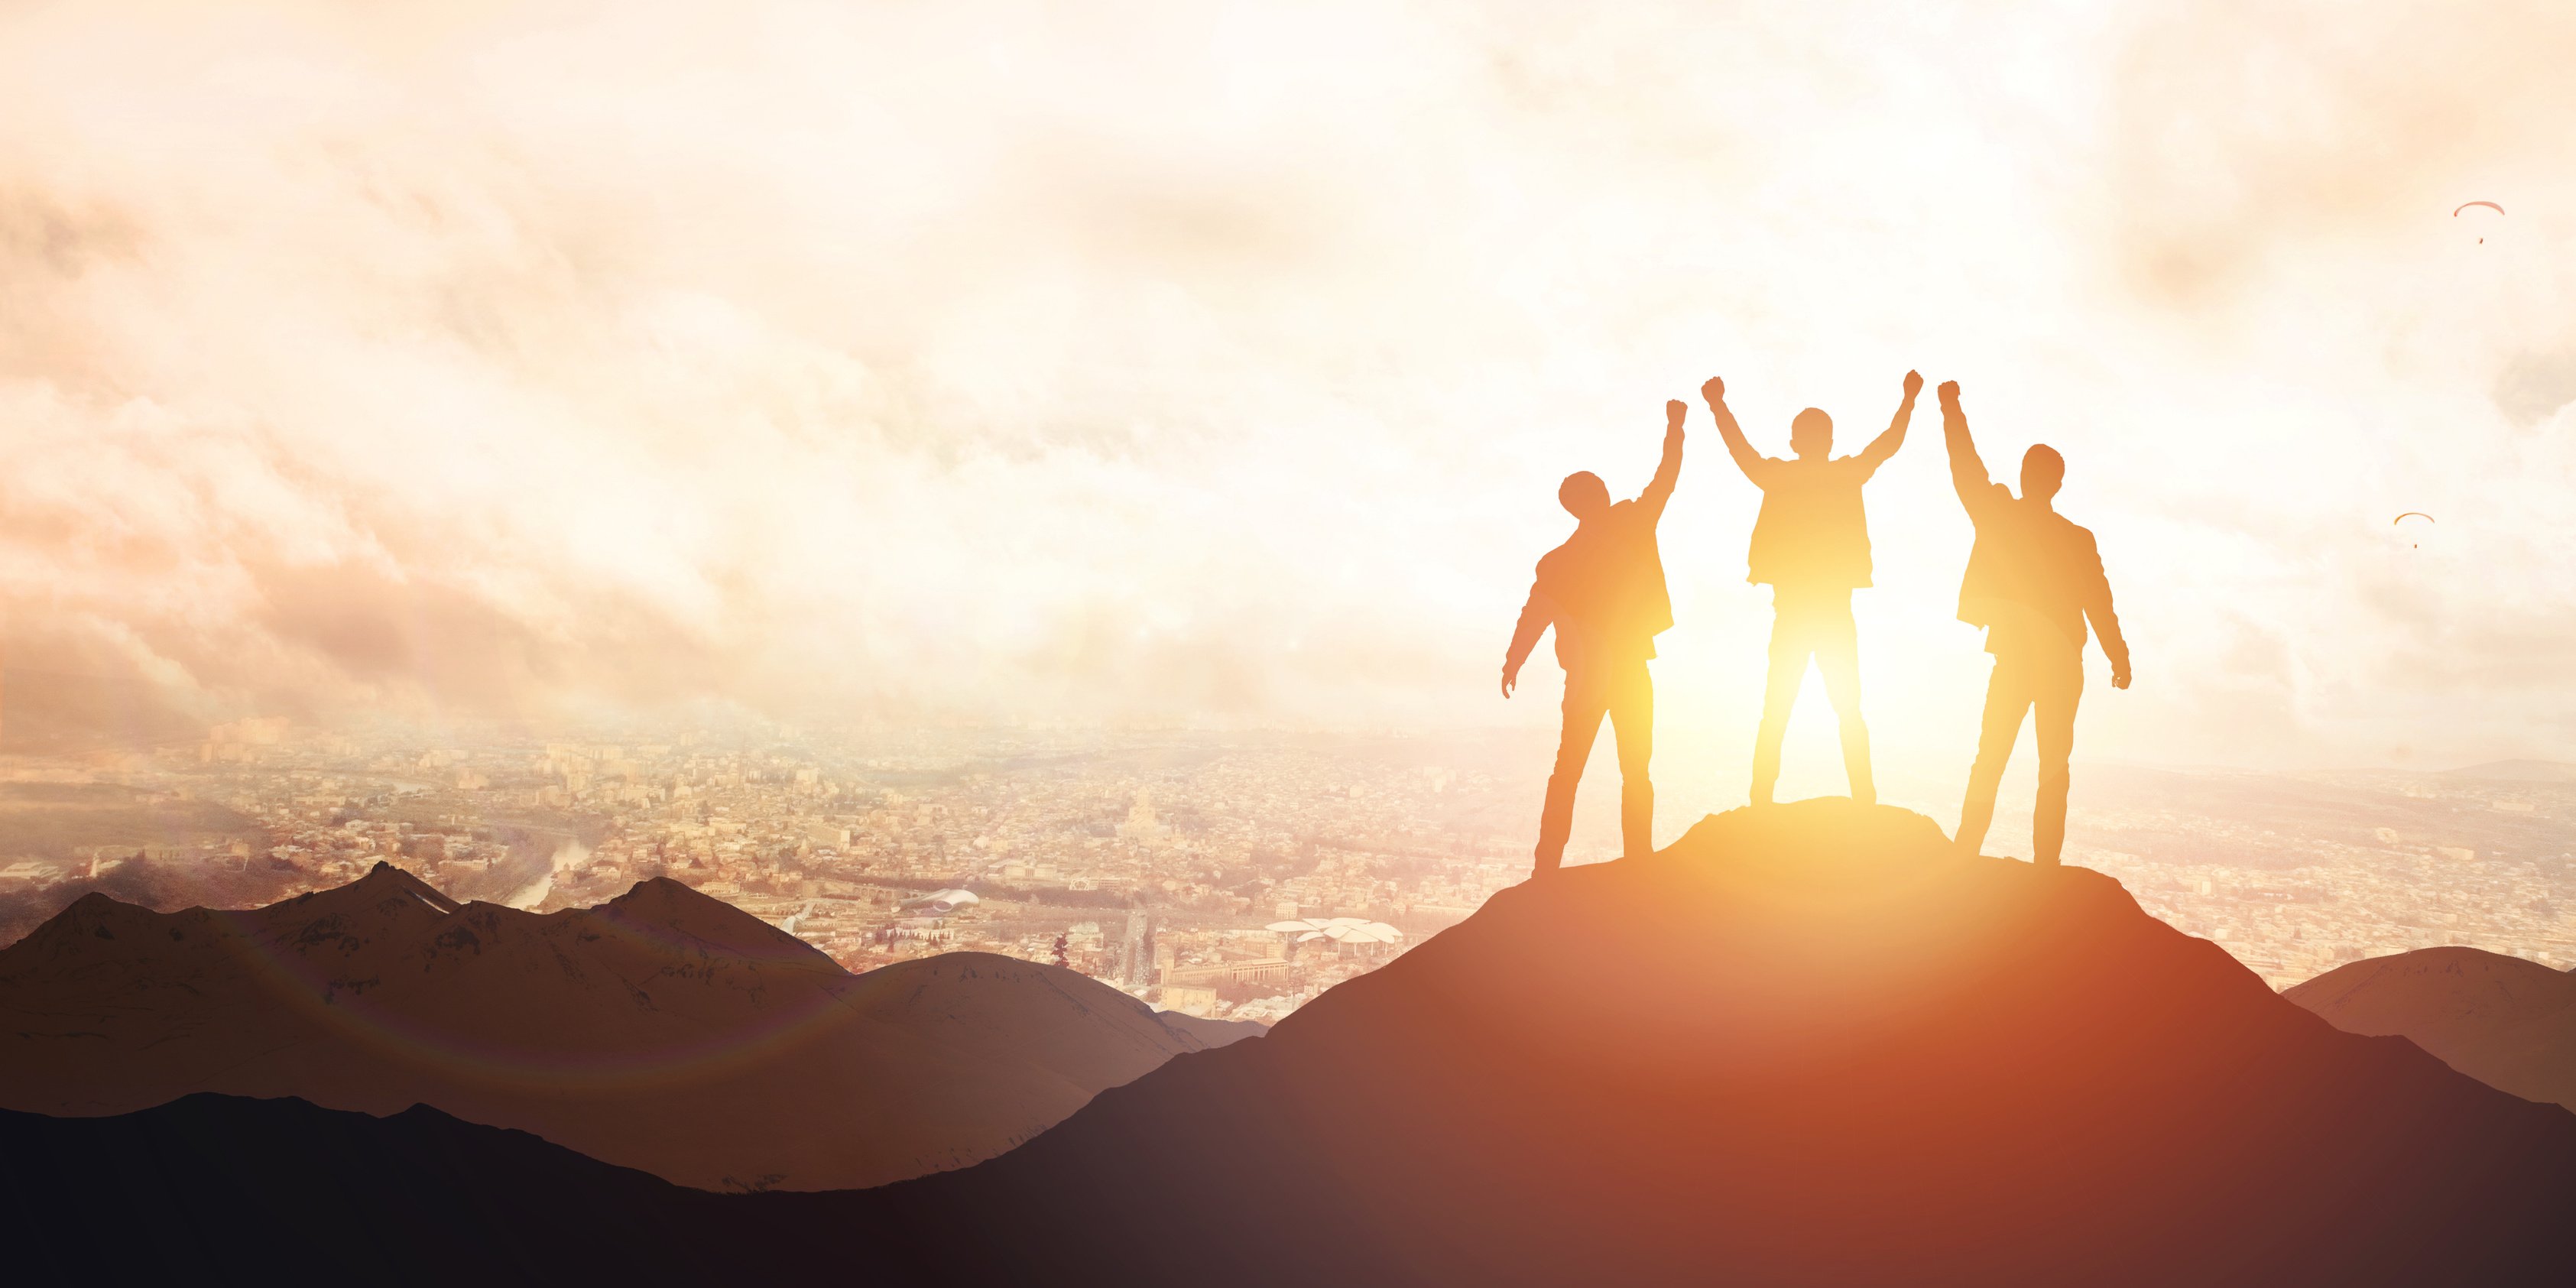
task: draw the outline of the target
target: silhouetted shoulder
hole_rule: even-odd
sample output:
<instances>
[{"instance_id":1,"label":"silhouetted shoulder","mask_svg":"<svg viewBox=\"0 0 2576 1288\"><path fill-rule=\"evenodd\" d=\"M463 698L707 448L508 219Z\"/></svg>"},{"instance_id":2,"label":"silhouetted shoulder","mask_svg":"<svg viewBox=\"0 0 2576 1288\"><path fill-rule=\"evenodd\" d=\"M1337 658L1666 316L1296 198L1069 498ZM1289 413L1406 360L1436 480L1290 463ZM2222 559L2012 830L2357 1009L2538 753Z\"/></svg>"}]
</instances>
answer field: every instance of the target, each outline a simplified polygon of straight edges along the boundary
<instances>
[{"instance_id":1,"label":"silhouetted shoulder","mask_svg":"<svg viewBox=\"0 0 2576 1288\"><path fill-rule=\"evenodd\" d=\"M1972 483L1960 487L1959 495L1974 522L1982 522L1990 517L2009 510L2016 503L2010 488L2002 483L1986 482L1981 484Z\"/></svg>"},{"instance_id":2,"label":"silhouetted shoulder","mask_svg":"<svg viewBox=\"0 0 2576 1288\"><path fill-rule=\"evenodd\" d=\"M1600 570L1592 566L1603 552L1603 534L1616 526L1626 517L1621 508L1629 503L1620 503L1609 508L1593 528L1579 530L1540 558L1535 569L1536 580L1540 588L1559 598L1571 593L1581 584L1598 575Z\"/></svg>"},{"instance_id":3,"label":"silhouetted shoulder","mask_svg":"<svg viewBox=\"0 0 2576 1288\"><path fill-rule=\"evenodd\" d=\"M1793 469L1793 460L1771 457L1756 457L1744 466L1745 473L1757 486L1768 487L1788 474Z\"/></svg>"},{"instance_id":4,"label":"silhouetted shoulder","mask_svg":"<svg viewBox=\"0 0 2576 1288\"><path fill-rule=\"evenodd\" d=\"M1552 574L1561 570L1574 557L1570 552L1573 542L1569 540L1543 554L1535 564L1534 571L1536 579L1543 585L1550 581Z\"/></svg>"}]
</instances>

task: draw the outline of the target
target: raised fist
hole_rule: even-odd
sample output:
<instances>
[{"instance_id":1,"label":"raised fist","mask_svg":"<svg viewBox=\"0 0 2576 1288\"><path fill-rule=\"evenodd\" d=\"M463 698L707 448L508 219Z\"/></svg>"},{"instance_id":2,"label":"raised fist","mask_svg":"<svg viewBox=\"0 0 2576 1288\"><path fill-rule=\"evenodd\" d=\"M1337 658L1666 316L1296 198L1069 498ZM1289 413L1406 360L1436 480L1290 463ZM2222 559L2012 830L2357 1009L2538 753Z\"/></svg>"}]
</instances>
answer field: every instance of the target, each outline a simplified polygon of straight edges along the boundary
<instances>
[{"instance_id":1,"label":"raised fist","mask_svg":"<svg viewBox=\"0 0 2576 1288\"><path fill-rule=\"evenodd\" d=\"M1678 430L1685 421L1687 409L1686 404L1679 400L1668 400L1665 407L1667 415L1668 430Z\"/></svg>"},{"instance_id":2,"label":"raised fist","mask_svg":"<svg viewBox=\"0 0 2576 1288\"><path fill-rule=\"evenodd\" d=\"M1909 370L1903 380L1903 394L1908 400L1918 396L1924 382L1918 371Z\"/></svg>"},{"instance_id":3,"label":"raised fist","mask_svg":"<svg viewBox=\"0 0 2576 1288\"><path fill-rule=\"evenodd\" d=\"M1725 388L1722 378L1712 377L1700 387L1704 399L1713 404L1724 400Z\"/></svg>"},{"instance_id":4,"label":"raised fist","mask_svg":"<svg viewBox=\"0 0 2576 1288\"><path fill-rule=\"evenodd\" d=\"M1943 382L1938 388L1937 392L1940 399L1945 403L1954 403L1958 400L1960 393L1960 386L1956 380Z\"/></svg>"}]
</instances>

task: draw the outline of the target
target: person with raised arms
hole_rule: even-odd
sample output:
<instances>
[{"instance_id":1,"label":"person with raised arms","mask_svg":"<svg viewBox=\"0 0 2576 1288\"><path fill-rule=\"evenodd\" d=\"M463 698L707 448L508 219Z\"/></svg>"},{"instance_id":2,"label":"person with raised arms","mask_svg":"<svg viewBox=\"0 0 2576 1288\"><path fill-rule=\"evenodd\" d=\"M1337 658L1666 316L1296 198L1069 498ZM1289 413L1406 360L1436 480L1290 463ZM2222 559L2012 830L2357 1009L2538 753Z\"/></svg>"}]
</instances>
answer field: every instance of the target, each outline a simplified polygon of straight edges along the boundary
<instances>
[{"instance_id":1,"label":"person with raised arms","mask_svg":"<svg viewBox=\"0 0 2576 1288\"><path fill-rule=\"evenodd\" d=\"M2020 463L2021 496L1992 481L1971 437L1955 380L1938 387L1953 486L1977 533L1958 599L1960 620L1983 628L1993 662L1976 751L1954 840L1962 852L1977 854L1991 823L1999 783L2026 715L2033 715L2040 761L2033 824L2035 862L2045 867L2060 864L2071 783L2071 750L2077 709L2082 693L2088 620L2111 666L2112 688L2126 690L2131 682L2130 657L2093 533L2053 509L2066 472L2063 456L2045 444L2030 446Z\"/></svg>"},{"instance_id":2,"label":"person with raised arms","mask_svg":"<svg viewBox=\"0 0 2576 1288\"><path fill-rule=\"evenodd\" d=\"M1773 803L1787 723L1811 659L1816 664L1837 715L1850 795L1859 804L1876 802L1868 734L1861 712L1856 625L1851 608L1852 591L1872 585L1872 565L1862 488L1902 445L1923 379L1911 370L1904 376L1902 398L1888 428L1856 455L1834 458L1832 418L1813 406L1797 413L1790 426L1791 459L1765 458L1752 447L1726 403L1723 379L1711 378L1701 389L1733 460L1764 495L1751 537L1747 581L1772 586L1775 611L1764 700L1753 754L1751 800L1758 807Z\"/></svg>"},{"instance_id":3,"label":"person with raised arms","mask_svg":"<svg viewBox=\"0 0 2576 1288\"><path fill-rule=\"evenodd\" d=\"M1653 791L1649 776L1653 734L1653 693L1648 663L1655 655L1654 638L1674 623L1655 531L1679 476L1686 404L1670 401L1660 465L1639 497L1614 503L1603 480L1588 471L1567 476L1557 493L1561 504L1579 523L1573 534L1541 559L1504 661L1501 686L1505 699L1513 694L1521 667L1543 633L1554 627L1557 657L1565 675L1560 744L1546 790L1533 875L1556 872L1571 830L1574 794L1605 715L1613 726L1622 781L1620 813L1623 857L1651 854Z\"/></svg>"}]
</instances>

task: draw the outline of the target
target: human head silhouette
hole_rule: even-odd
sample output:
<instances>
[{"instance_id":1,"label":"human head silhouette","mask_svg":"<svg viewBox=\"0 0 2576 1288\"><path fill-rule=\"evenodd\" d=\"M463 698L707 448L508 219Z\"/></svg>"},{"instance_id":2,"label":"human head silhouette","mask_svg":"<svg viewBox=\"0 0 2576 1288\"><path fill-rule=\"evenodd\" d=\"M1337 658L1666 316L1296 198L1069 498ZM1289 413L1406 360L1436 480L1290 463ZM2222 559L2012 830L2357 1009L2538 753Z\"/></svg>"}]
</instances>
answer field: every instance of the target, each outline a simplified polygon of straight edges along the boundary
<instances>
[{"instance_id":1,"label":"human head silhouette","mask_svg":"<svg viewBox=\"0 0 2576 1288\"><path fill-rule=\"evenodd\" d=\"M1797 413L1792 422L1790 440L1793 453L1801 458L1830 456L1832 445L1832 422L1828 414L1817 408L1809 407Z\"/></svg>"},{"instance_id":2,"label":"human head silhouette","mask_svg":"<svg viewBox=\"0 0 2576 1288\"><path fill-rule=\"evenodd\" d=\"M1599 477L1589 472L1578 472L1567 476L1559 488L1559 499L1564 508L1580 522L1585 522L1606 510L1611 503L1606 486Z\"/></svg>"},{"instance_id":3,"label":"human head silhouette","mask_svg":"<svg viewBox=\"0 0 2576 1288\"><path fill-rule=\"evenodd\" d=\"M2056 450L2044 444L2037 444L2027 450L2021 466L2022 499L2046 502L2052 499L2062 485L2065 469L2063 458Z\"/></svg>"}]
</instances>

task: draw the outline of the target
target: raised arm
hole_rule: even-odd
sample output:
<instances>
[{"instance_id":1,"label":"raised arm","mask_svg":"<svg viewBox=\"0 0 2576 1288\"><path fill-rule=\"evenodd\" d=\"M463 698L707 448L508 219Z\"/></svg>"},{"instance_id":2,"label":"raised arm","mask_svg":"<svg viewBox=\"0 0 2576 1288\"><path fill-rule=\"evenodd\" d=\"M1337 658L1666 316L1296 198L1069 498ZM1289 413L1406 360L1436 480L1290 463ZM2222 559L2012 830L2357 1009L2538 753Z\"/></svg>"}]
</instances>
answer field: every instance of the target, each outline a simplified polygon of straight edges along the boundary
<instances>
[{"instance_id":1,"label":"raised arm","mask_svg":"<svg viewBox=\"0 0 2576 1288\"><path fill-rule=\"evenodd\" d=\"M1712 377L1702 385L1702 392L1731 457L1748 478L1760 486L1765 461L1753 448L1724 401L1724 386L1721 378Z\"/></svg>"},{"instance_id":2,"label":"raised arm","mask_svg":"<svg viewBox=\"0 0 2576 1288\"><path fill-rule=\"evenodd\" d=\"M2131 680L2130 655L2115 609L2111 591L2096 548L2087 540L2091 568L2084 600L2084 611L2112 667L2112 682L2115 689L2127 690Z\"/></svg>"},{"instance_id":3,"label":"raised arm","mask_svg":"<svg viewBox=\"0 0 2576 1288\"><path fill-rule=\"evenodd\" d=\"M1918 372L1909 370L1904 377L1902 398L1888 429L1866 447L1860 455L1867 471L1873 473L1901 448L1923 381Z\"/></svg>"},{"instance_id":4,"label":"raised arm","mask_svg":"<svg viewBox=\"0 0 2576 1288\"><path fill-rule=\"evenodd\" d=\"M1684 437L1683 424L1686 414L1686 405L1678 400L1671 400L1666 403L1667 421L1661 457L1656 473L1637 501L1654 517L1659 518L1676 485L1682 457Z\"/></svg>"},{"instance_id":5,"label":"raised arm","mask_svg":"<svg viewBox=\"0 0 2576 1288\"><path fill-rule=\"evenodd\" d=\"M1553 604L1535 581L1518 621L1506 656L1501 679L1501 693L1507 699L1511 697L1516 687L1519 670L1553 620Z\"/></svg>"},{"instance_id":6,"label":"raised arm","mask_svg":"<svg viewBox=\"0 0 2576 1288\"><path fill-rule=\"evenodd\" d=\"M1950 380L1937 389L1944 421L1944 435L1954 487L1963 505L1973 514L1984 507L1992 486L1991 478L1973 443L1960 401L1958 383Z\"/></svg>"}]
</instances>

